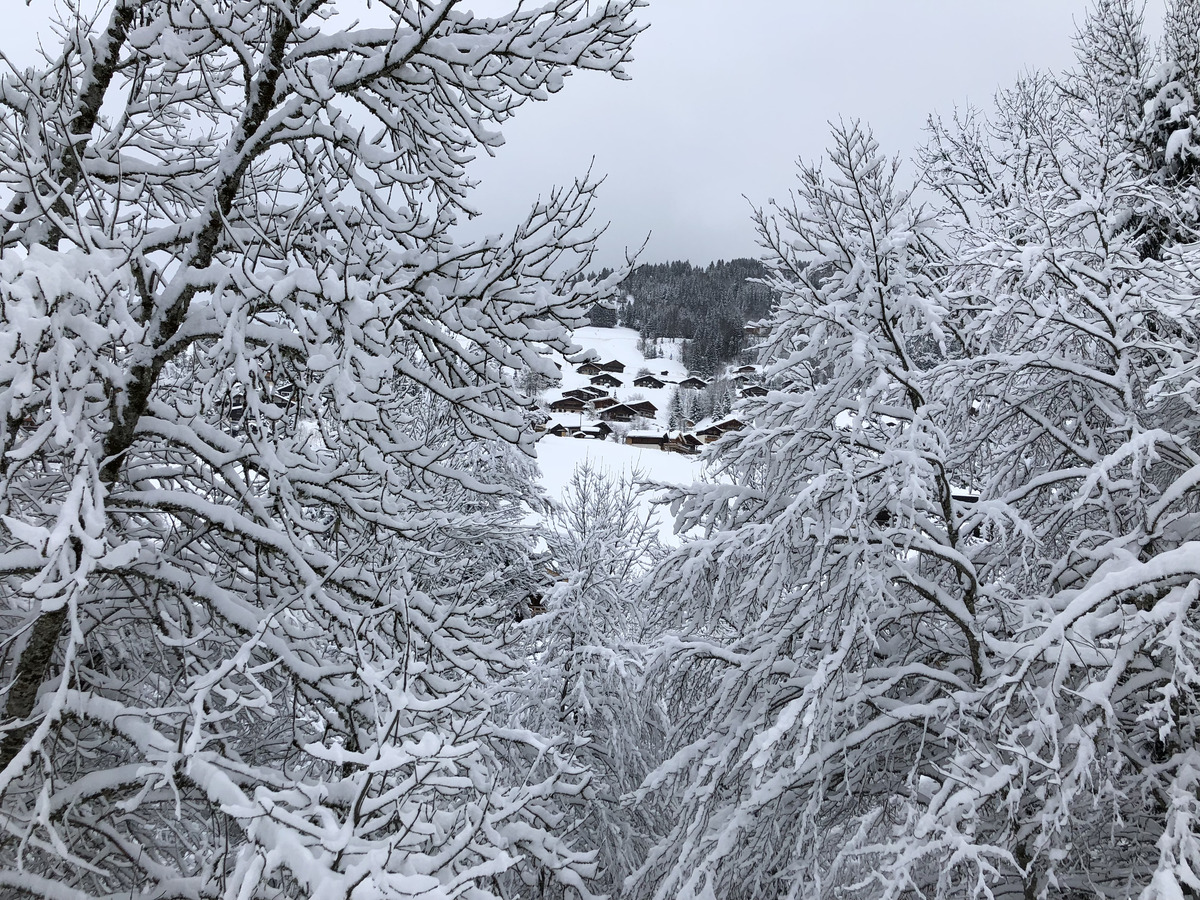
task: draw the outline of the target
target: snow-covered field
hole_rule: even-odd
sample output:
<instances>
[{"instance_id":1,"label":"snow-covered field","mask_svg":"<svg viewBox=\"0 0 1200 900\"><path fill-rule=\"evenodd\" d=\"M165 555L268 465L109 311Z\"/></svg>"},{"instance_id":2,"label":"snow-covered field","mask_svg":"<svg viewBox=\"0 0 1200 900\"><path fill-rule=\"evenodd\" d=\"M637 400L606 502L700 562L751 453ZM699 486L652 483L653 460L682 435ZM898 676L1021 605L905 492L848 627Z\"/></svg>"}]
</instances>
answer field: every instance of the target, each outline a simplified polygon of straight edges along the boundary
<instances>
[{"instance_id":1,"label":"snow-covered field","mask_svg":"<svg viewBox=\"0 0 1200 900\"><path fill-rule=\"evenodd\" d=\"M616 477L635 477L641 480L675 484L692 482L700 477L702 466L699 457L665 452L650 448L633 447L615 443L564 437L545 436L538 442L538 463L542 473L542 483L553 500L560 500L577 466L587 463ZM660 508L655 512L660 519L660 540L674 542L674 525L666 508ZM643 501L646 509L651 509L651 494L647 493Z\"/></svg>"}]
</instances>

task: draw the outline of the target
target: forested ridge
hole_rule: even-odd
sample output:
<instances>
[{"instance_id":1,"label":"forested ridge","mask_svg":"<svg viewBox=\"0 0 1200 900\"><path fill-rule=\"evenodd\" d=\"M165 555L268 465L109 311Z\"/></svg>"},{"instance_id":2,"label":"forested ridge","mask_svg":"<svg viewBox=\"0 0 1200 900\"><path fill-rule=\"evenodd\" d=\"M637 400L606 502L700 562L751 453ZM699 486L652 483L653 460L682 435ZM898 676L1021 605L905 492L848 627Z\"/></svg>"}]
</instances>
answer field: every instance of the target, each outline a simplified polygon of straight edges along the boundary
<instances>
[{"instance_id":1,"label":"forested ridge","mask_svg":"<svg viewBox=\"0 0 1200 900\"><path fill-rule=\"evenodd\" d=\"M500 125L583 70L625 79L643 3L568 0L481 18L454 4L384 0L379 20L342 18L350 0L112 0L92 22L68 7L60 41L41 68L0 75L0 896L57 900L519 900L776 900L1183 899L1200 888L1200 0L1173 0L1158 35L1148 35L1135 0L1099 0L1081 17L1071 69L1025 75L985 109L931 120L927 143L906 163L854 119L834 126L825 158L799 162L791 190L753 214L763 260L594 272L593 180L539 198L506 233L464 240L474 157L500 145ZM655 335L690 337L699 370L732 353L744 320L766 317L737 417L698 457L705 477L674 486L581 466L560 502L538 487L538 394L569 365L596 364L571 338L597 308ZM677 532L667 544L644 497L648 489Z\"/></svg>"},{"instance_id":2,"label":"forested ridge","mask_svg":"<svg viewBox=\"0 0 1200 900\"><path fill-rule=\"evenodd\" d=\"M771 297L769 289L761 282L768 271L762 262L749 259L733 259L696 267L685 261L637 265L623 280L621 290L625 298L610 315L592 313L595 324L618 324L638 330L647 342L662 338L684 338L683 361L691 371L704 375L712 375L721 364L734 361L749 343L742 326L764 317L770 309Z\"/></svg>"}]
</instances>

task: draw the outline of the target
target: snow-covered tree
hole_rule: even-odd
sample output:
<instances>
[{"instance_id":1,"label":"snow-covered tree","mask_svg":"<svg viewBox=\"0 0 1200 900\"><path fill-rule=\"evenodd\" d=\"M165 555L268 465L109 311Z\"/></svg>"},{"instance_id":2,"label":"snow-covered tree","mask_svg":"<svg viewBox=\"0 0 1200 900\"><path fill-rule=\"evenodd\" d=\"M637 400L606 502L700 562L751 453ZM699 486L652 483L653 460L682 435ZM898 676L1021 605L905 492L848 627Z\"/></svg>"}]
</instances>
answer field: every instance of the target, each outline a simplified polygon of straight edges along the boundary
<instances>
[{"instance_id":1,"label":"snow-covered tree","mask_svg":"<svg viewBox=\"0 0 1200 900\"><path fill-rule=\"evenodd\" d=\"M580 68L621 75L637 31L634 0L598 4L567 0L480 19L453 1L360 3L323 0L113 0L101 21L64 20L60 52L42 67L0 77L0 184L7 196L0 242L0 516L3 736L0 740L0 894L43 897L484 897L509 891L505 880L556 880L586 894L584 860L557 831L557 795L582 791L584 779L547 738L499 727L488 689L518 664L502 647L502 630L535 577L522 499L530 493L528 399L513 381L523 369L553 376L549 350L570 351L568 331L613 285L587 283L591 182L548 194L508 236L458 243L453 226L470 214L468 163L501 141L498 129L525 101L546 99Z\"/></svg>"},{"instance_id":2,"label":"snow-covered tree","mask_svg":"<svg viewBox=\"0 0 1200 900\"><path fill-rule=\"evenodd\" d=\"M668 405L668 426L673 429L684 428L683 422L688 418L685 412L683 391L676 387L671 389L670 399Z\"/></svg>"},{"instance_id":3,"label":"snow-covered tree","mask_svg":"<svg viewBox=\"0 0 1200 900\"><path fill-rule=\"evenodd\" d=\"M974 557L982 579L1015 600L1020 613L990 635L1006 665L993 676L987 695L996 734L958 761L955 778L972 787L977 819L988 809L1006 811L1012 852L1031 896L1058 890L1113 896L1173 897L1197 888L1194 813L1197 761L1189 712L1196 702L1196 596L1200 583L1195 400L1189 384L1197 359L1195 251L1174 244L1191 189L1184 181L1160 178L1146 166L1139 119L1143 42L1133 3L1100 3L1079 38L1079 65L1064 77L1019 86L1004 96L986 147L976 142L972 160L988 159L988 176L967 186L963 152L945 152L933 178L980 212L963 220L952 283L963 305L968 358L946 370L943 392L971 404L971 424L959 441L969 453L970 484L981 498L966 526L982 543ZM961 134L941 147L972 143Z\"/></svg>"},{"instance_id":4,"label":"snow-covered tree","mask_svg":"<svg viewBox=\"0 0 1200 900\"><path fill-rule=\"evenodd\" d=\"M677 721L672 756L645 782L640 795L676 807L632 885L641 897L1182 897L1200 892L1200 768L1194 721L1200 705L1200 443L1197 439L1200 271L1188 218L1193 189L1186 172L1149 166L1145 136L1162 107L1143 103L1146 73L1163 70L1146 53L1135 4L1103 0L1078 35L1078 64L1065 76L1031 75L1000 96L995 114L937 128L925 160L930 183L947 202L936 218L918 208L866 131L853 125L835 131L831 175L804 166L793 201L757 216L779 299L764 350L766 375L786 387L745 408L754 426L715 444L716 478L675 496L682 522L701 531L657 568L648 595L666 598L673 626L659 644L653 678Z\"/></svg>"},{"instance_id":5,"label":"snow-covered tree","mask_svg":"<svg viewBox=\"0 0 1200 900\"><path fill-rule=\"evenodd\" d=\"M927 887L941 877L959 885L977 877L988 859L952 861L944 845L911 857L895 835L896 824L915 815L927 780L977 728L972 698L989 667L981 622L993 614L958 528L962 514L947 459L952 455L927 370L952 346L936 284L941 255L932 240L935 223L914 199L867 129L849 124L835 130L829 175L818 166L802 166L792 200L756 217L778 299L764 358L767 376L793 385L744 408L754 427L726 435L716 446L717 478L675 496L681 523L707 535L687 542L657 569L646 595L665 601L675 622L660 644L657 681L678 723L673 755L648 781L641 796L679 805L635 881L638 895L653 898L814 896L835 885L859 882L862 889Z\"/></svg>"},{"instance_id":6,"label":"snow-covered tree","mask_svg":"<svg viewBox=\"0 0 1200 900\"><path fill-rule=\"evenodd\" d=\"M642 642L656 619L653 607L635 600L637 584L660 555L658 523L641 502L638 471L615 475L586 462L575 470L560 506L556 505L549 516L547 565L553 581L540 599L540 613L522 624L521 631L530 664L503 686L514 725L557 738L589 776L588 792L564 805L563 814L576 845L597 851L597 890L618 895L625 877L640 863L641 837L651 832L658 809L652 804L621 804L622 796L633 790L660 760L665 726L658 698L639 691L644 653Z\"/></svg>"}]
</instances>

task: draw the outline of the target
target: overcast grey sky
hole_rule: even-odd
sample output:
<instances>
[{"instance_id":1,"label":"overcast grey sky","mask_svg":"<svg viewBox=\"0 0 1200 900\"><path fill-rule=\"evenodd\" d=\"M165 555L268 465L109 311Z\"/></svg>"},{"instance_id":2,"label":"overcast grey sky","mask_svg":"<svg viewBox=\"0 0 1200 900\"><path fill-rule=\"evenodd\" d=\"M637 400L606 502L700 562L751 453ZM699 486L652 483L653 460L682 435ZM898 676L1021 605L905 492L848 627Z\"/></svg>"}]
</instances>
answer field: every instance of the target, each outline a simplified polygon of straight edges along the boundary
<instances>
[{"instance_id":1,"label":"overcast grey sky","mask_svg":"<svg viewBox=\"0 0 1200 900\"><path fill-rule=\"evenodd\" d=\"M862 118L871 124L887 152L908 155L919 142L927 115L967 103L987 107L995 90L1030 68L1061 69L1072 62L1071 40L1089 0L653 0L639 15L651 28L640 37L626 83L591 73L577 74L549 102L526 106L505 129L507 143L494 159L479 159L472 174L482 182L474 200L485 213L482 228L501 230L519 219L535 196L588 170L606 174L596 218L612 223L601 245L601 262L614 263L651 233L643 262L688 259L696 263L756 254L747 199L757 205L790 189L796 157L813 158L823 152L831 118ZM24 59L52 9L49 0L1 0L9 17L1 43L5 53ZM1162 0L1149 0L1150 32L1161 18ZM477 0L488 12L507 5L503 0Z\"/></svg>"},{"instance_id":2,"label":"overcast grey sky","mask_svg":"<svg viewBox=\"0 0 1200 900\"><path fill-rule=\"evenodd\" d=\"M927 115L967 103L987 107L996 89L1030 68L1060 69L1072 63L1072 38L1089 5L1085 0L676 0L654 0L640 15L650 26L637 45L629 83L582 74L569 79L562 93L521 113L504 131L508 142L495 159L480 161L475 173L484 180L477 199L482 209L504 222L517 216L529 194L585 171L594 155L596 171L607 174L597 215L612 224L601 246L605 263L619 258L622 248L653 234L642 259L648 262L687 258L696 263L758 254L749 220L750 205L785 195L793 181L796 157L815 158L826 146L830 119L859 117L872 125L886 152L907 155L922 139ZM1162 0L1150 0L1147 17L1152 34L1161 18Z\"/></svg>"}]
</instances>

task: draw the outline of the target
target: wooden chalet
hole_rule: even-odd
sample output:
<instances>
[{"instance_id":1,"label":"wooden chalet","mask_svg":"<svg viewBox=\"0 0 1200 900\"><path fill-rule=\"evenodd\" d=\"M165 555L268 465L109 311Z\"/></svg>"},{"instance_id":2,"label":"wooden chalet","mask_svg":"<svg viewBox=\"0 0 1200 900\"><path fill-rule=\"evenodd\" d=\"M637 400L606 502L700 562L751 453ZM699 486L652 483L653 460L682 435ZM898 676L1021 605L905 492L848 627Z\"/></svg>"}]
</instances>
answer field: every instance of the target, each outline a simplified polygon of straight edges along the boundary
<instances>
[{"instance_id":1,"label":"wooden chalet","mask_svg":"<svg viewBox=\"0 0 1200 900\"><path fill-rule=\"evenodd\" d=\"M595 363L590 361L581 364L576 369L577 373L587 376L591 376L600 374L603 371L601 367Z\"/></svg>"},{"instance_id":2,"label":"wooden chalet","mask_svg":"<svg viewBox=\"0 0 1200 900\"><path fill-rule=\"evenodd\" d=\"M666 387L666 382L653 375L647 374L635 379L633 383L635 387L647 389L656 389Z\"/></svg>"},{"instance_id":3,"label":"wooden chalet","mask_svg":"<svg viewBox=\"0 0 1200 900\"><path fill-rule=\"evenodd\" d=\"M654 418L657 414L657 407L652 403L648 401L640 401L627 404L639 415L648 418Z\"/></svg>"},{"instance_id":4,"label":"wooden chalet","mask_svg":"<svg viewBox=\"0 0 1200 900\"><path fill-rule=\"evenodd\" d=\"M228 412L230 420L234 423L239 422L245 414L246 410L246 397L245 390L239 385L229 392Z\"/></svg>"},{"instance_id":5,"label":"wooden chalet","mask_svg":"<svg viewBox=\"0 0 1200 900\"><path fill-rule=\"evenodd\" d=\"M563 392L563 397L575 397L586 403L598 398L607 396L607 392L601 388L590 386L569 390Z\"/></svg>"},{"instance_id":6,"label":"wooden chalet","mask_svg":"<svg viewBox=\"0 0 1200 900\"><path fill-rule=\"evenodd\" d=\"M610 422L614 421L621 422L630 422L640 414L635 410L626 404L618 403L599 412L599 418L603 421Z\"/></svg>"},{"instance_id":7,"label":"wooden chalet","mask_svg":"<svg viewBox=\"0 0 1200 900\"><path fill-rule=\"evenodd\" d=\"M744 427L743 423L735 418L731 418L713 424L696 432L696 436L705 443L711 443L727 432L734 430L738 430Z\"/></svg>"},{"instance_id":8,"label":"wooden chalet","mask_svg":"<svg viewBox=\"0 0 1200 900\"><path fill-rule=\"evenodd\" d=\"M708 387L708 382L694 376L691 376L679 382L678 387L687 389L698 390L702 390Z\"/></svg>"},{"instance_id":9,"label":"wooden chalet","mask_svg":"<svg viewBox=\"0 0 1200 900\"><path fill-rule=\"evenodd\" d=\"M625 365L617 360L611 360L599 364L599 368L605 372L616 373L623 373L625 370Z\"/></svg>"},{"instance_id":10,"label":"wooden chalet","mask_svg":"<svg viewBox=\"0 0 1200 900\"><path fill-rule=\"evenodd\" d=\"M767 395L769 391L761 385L757 384L751 384L741 390L740 396L744 398L751 397L762 397Z\"/></svg>"},{"instance_id":11,"label":"wooden chalet","mask_svg":"<svg viewBox=\"0 0 1200 900\"><path fill-rule=\"evenodd\" d=\"M551 425L545 429L545 434L557 437L563 437L568 436L573 432L571 427L559 422Z\"/></svg>"},{"instance_id":12,"label":"wooden chalet","mask_svg":"<svg viewBox=\"0 0 1200 900\"><path fill-rule=\"evenodd\" d=\"M602 385L613 388L622 386L623 382L607 372L605 372L592 378L590 382L594 385Z\"/></svg>"},{"instance_id":13,"label":"wooden chalet","mask_svg":"<svg viewBox=\"0 0 1200 900\"><path fill-rule=\"evenodd\" d=\"M663 449L669 440L669 435L663 432L651 431L630 431L625 435L624 444L632 446L651 446L661 450Z\"/></svg>"},{"instance_id":14,"label":"wooden chalet","mask_svg":"<svg viewBox=\"0 0 1200 900\"><path fill-rule=\"evenodd\" d=\"M596 398L592 403L593 408L597 411L603 410L619 403L614 397L605 396L605 397Z\"/></svg>"},{"instance_id":15,"label":"wooden chalet","mask_svg":"<svg viewBox=\"0 0 1200 900\"><path fill-rule=\"evenodd\" d=\"M756 375L759 373L758 367L754 365L743 365L734 370L734 374L747 376Z\"/></svg>"},{"instance_id":16,"label":"wooden chalet","mask_svg":"<svg viewBox=\"0 0 1200 900\"><path fill-rule=\"evenodd\" d=\"M557 413L578 412L583 412L587 404L582 398L563 396L565 397L551 403L549 407L551 412Z\"/></svg>"},{"instance_id":17,"label":"wooden chalet","mask_svg":"<svg viewBox=\"0 0 1200 900\"><path fill-rule=\"evenodd\" d=\"M606 423L600 422L595 425L583 428L574 436L579 437L584 437L597 440L605 440L614 430Z\"/></svg>"},{"instance_id":18,"label":"wooden chalet","mask_svg":"<svg viewBox=\"0 0 1200 900\"><path fill-rule=\"evenodd\" d=\"M678 432L672 435L668 435L668 439L664 444L662 450L684 454L694 454L699 452L703 442L694 434L687 432Z\"/></svg>"}]
</instances>

